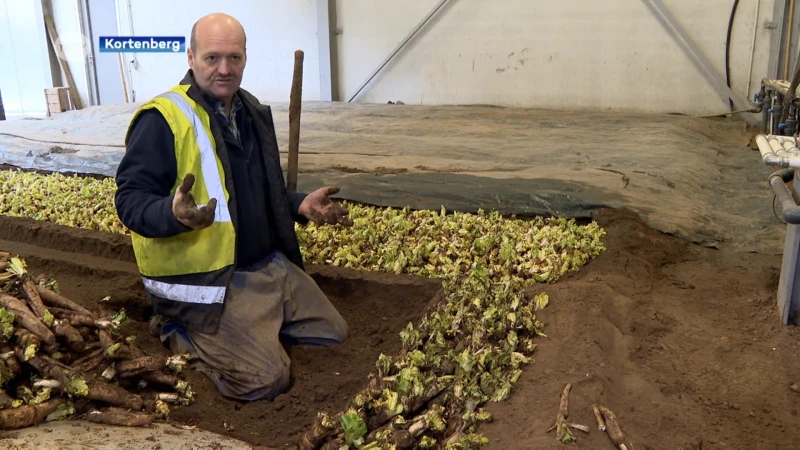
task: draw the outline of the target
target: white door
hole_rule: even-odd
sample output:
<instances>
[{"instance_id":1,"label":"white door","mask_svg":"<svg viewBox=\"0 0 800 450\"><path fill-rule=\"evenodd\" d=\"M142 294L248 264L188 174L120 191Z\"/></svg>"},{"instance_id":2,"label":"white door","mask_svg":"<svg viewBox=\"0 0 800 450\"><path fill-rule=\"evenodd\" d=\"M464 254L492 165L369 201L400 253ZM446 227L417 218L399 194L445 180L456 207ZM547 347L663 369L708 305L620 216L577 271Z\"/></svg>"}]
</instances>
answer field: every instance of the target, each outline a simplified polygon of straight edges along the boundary
<instances>
[{"instance_id":1,"label":"white door","mask_svg":"<svg viewBox=\"0 0 800 450\"><path fill-rule=\"evenodd\" d=\"M116 53L100 53L98 47L100 36L118 36L116 9L115 2L108 0L87 0L87 13L90 25L92 49L96 82L98 93L98 104L102 105L120 103L124 103L123 88Z\"/></svg>"}]
</instances>

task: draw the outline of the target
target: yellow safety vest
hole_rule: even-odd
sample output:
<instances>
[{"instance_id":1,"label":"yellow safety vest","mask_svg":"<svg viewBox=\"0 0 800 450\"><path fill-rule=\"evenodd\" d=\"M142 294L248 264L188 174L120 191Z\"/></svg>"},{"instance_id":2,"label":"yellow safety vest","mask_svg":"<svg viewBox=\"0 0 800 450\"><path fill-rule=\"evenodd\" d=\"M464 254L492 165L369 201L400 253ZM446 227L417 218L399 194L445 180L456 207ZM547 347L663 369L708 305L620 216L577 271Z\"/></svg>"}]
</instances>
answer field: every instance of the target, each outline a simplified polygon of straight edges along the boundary
<instances>
[{"instance_id":1,"label":"yellow safety vest","mask_svg":"<svg viewBox=\"0 0 800 450\"><path fill-rule=\"evenodd\" d=\"M173 195L186 174L191 172L196 177L192 192L198 206L205 205L212 197L217 199L214 224L204 229L188 231L169 238L147 238L131 231L131 237L137 264L147 291L163 299L187 303L212 304L223 303L227 287L210 280L219 280L219 271L232 268L235 261L235 232L228 206L230 195L225 186L225 175L223 166L215 151L216 146L210 126L210 119L207 111L187 95L188 85L177 85L168 91L155 97L144 104L134 113L131 124L140 113L151 108L157 108L167 121L175 137L175 149L177 164L177 177L171 191ZM182 283L173 283L151 278L180 276Z\"/></svg>"}]
</instances>

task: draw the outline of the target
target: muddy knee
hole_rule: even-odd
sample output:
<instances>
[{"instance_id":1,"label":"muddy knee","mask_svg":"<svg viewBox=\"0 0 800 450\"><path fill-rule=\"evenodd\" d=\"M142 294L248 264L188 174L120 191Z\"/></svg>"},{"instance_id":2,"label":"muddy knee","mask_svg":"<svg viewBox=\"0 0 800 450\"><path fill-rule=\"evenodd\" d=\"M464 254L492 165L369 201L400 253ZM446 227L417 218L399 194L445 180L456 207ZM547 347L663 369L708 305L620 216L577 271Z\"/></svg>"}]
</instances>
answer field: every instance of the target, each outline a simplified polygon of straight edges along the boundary
<instances>
[{"instance_id":1,"label":"muddy knee","mask_svg":"<svg viewBox=\"0 0 800 450\"><path fill-rule=\"evenodd\" d=\"M282 365L280 368L276 367L268 374L264 374L261 378L260 383L253 383L249 389L244 389L239 393L238 398L245 400L271 400L284 393L290 387L291 381L290 369L288 365Z\"/></svg>"},{"instance_id":2,"label":"muddy knee","mask_svg":"<svg viewBox=\"0 0 800 450\"><path fill-rule=\"evenodd\" d=\"M268 400L272 400L279 395L283 394L290 387L291 383L291 377L290 368L288 365L284 365L280 370L278 375L273 383L269 393L265 396Z\"/></svg>"},{"instance_id":3,"label":"muddy knee","mask_svg":"<svg viewBox=\"0 0 800 450\"><path fill-rule=\"evenodd\" d=\"M334 340L340 344L346 341L350 336L350 331L349 326L345 319L340 316L342 315L337 315L337 319L333 323L335 332L334 333Z\"/></svg>"},{"instance_id":4,"label":"muddy knee","mask_svg":"<svg viewBox=\"0 0 800 450\"><path fill-rule=\"evenodd\" d=\"M264 399L271 400L284 393L290 386L291 378L289 362L280 360L262 361L254 365L246 362L240 362L237 367L224 367L216 370L205 367L198 370L207 374L215 385L220 393L226 397L239 400L251 401Z\"/></svg>"},{"instance_id":5,"label":"muddy knee","mask_svg":"<svg viewBox=\"0 0 800 450\"><path fill-rule=\"evenodd\" d=\"M290 365L288 364L284 366L283 367L281 371L280 384L284 389L290 385L291 379L291 372Z\"/></svg>"}]
</instances>

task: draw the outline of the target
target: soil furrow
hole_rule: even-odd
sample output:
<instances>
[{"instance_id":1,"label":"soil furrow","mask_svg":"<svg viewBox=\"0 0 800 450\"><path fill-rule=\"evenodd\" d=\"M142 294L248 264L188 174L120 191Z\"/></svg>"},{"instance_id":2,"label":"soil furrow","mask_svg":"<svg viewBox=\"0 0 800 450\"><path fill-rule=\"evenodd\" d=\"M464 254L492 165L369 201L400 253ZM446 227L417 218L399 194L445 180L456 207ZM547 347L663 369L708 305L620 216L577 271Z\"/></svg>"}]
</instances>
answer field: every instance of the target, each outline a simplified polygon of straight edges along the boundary
<instances>
[{"instance_id":1,"label":"soil furrow","mask_svg":"<svg viewBox=\"0 0 800 450\"><path fill-rule=\"evenodd\" d=\"M259 401L248 403L228 400L220 396L207 377L189 370L188 379L196 393L196 402L189 407L173 410L170 420L225 434L259 446L277 447L294 446L320 410L339 411L368 382L367 375L371 372L380 353L395 354L400 348L399 332L410 322L417 322L429 302L441 288L438 281L416 277L310 265L307 270L349 323L351 338L340 347L328 349L297 347L291 349L293 386L273 402ZM147 352L164 355L167 351L156 338L149 335L146 324L153 313L143 289L128 237L66 227L24 219L0 216L0 249L23 257L31 273L56 277L62 294L93 310L102 300L103 306L115 309L124 308L132 320L126 325L124 331L135 336L140 347Z\"/></svg>"}]
</instances>

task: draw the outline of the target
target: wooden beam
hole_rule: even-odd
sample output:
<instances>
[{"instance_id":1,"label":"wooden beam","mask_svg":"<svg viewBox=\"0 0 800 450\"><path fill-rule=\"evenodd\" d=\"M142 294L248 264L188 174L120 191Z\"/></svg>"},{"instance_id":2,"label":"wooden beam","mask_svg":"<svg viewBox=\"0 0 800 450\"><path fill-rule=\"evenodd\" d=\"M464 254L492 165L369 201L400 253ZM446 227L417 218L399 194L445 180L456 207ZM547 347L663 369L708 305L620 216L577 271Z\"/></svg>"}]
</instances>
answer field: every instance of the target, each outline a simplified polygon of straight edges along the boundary
<instances>
[{"instance_id":1,"label":"wooden beam","mask_svg":"<svg viewBox=\"0 0 800 450\"><path fill-rule=\"evenodd\" d=\"M59 65L65 75L72 103L76 109L82 109L83 105L79 95L77 91L75 82L68 62L64 54L62 49L58 44L58 33L56 29L54 19L52 13L52 7L51 0L43 0L43 8L45 24L50 41L55 51L59 61Z\"/></svg>"},{"instance_id":2,"label":"wooden beam","mask_svg":"<svg viewBox=\"0 0 800 450\"><path fill-rule=\"evenodd\" d=\"M124 99L125 103L129 102L128 92L127 88L127 84L125 78L123 62L121 53L117 53L118 65L119 72Z\"/></svg>"}]
</instances>

